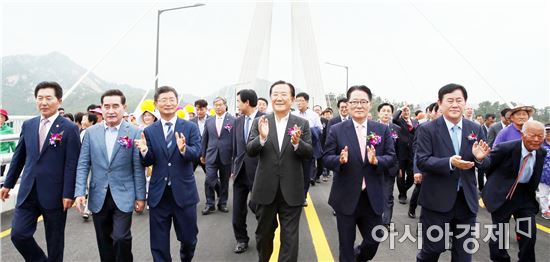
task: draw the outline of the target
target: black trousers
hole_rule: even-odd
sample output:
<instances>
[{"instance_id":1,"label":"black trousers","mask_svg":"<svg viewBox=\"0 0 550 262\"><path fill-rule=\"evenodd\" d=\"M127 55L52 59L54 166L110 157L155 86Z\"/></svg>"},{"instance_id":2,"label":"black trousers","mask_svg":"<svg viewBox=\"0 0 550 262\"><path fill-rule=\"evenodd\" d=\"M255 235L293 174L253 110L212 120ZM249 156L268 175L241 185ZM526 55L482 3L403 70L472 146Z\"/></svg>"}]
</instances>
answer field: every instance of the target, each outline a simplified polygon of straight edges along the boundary
<instances>
[{"instance_id":1,"label":"black trousers","mask_svg":"<svg viewBox=\"0 0 550 262\"><path fill-rule=\"evenodd\" d=\"M307 198L307 194L309 190L310 186L310 182L314 176L315 175L314 171L315 167L315 159L312 158L307 160L302 160L302 166L304 178L304 193L306 198Z\"/></svg>"},{"instance_id":2,"label":"black trousers","mask_svg":"<svg viewBox=\"0 0 550 262\"><path fill-rule=\"evenodd\" d=\"M118 209L111 195L110 189L108 189L102 209L97 213L93 213L93 220L100 257L101 261L133 261L133 256L131 251L132 247L131 225L132 223L132 212L124 212Z\"/></svg>"},{"instance_id":3,"label":"black trousers","mask_svg":"<svg viewBox=\"0 0 550 262\"><path fill-rule=\"evenodd\" d=\"M421 188L421 184L415 184L415 187L411 196L411 198L409 204L409 210L416 210L416 209L418 205L418 200Z\"/></svg>"},{"instance_id":4,"label":"black trousers","mask_svg":"<svg viewBox=\"0 0 550 262\"><path fill-rule=\"evenodd\" d=\"M274 200L271 204L266 205L258 204L257 207L256 216L258 223L256 230L256 236L257 248L260 262L264 262L269 261L273 251L273 244L274 232L278 226L277 215L281 226L280 233L280 242L281 244L278 261L297 261L298 257L299 241L299 227L300 217L303 209L302 205L296 206L289 206L285 201L280 188L279 188Z\"/></svg>"},{"instance_id":5,"label":"black trousers","mask_svg":"<svg viewBox=\"0 0 550 262\"><path fill-rule=\"evenodd\" d=\"M507 227L511 217L513 215L520 232L516 231L516 237L519 248L519 253L518 255L519 261L536 261L535 254L536 232L537 233L535 216L538 212L538 207L537 202L527 196L533 192L529 193L526 185L519 183L512 199L505 202L502 207L492 213L491 212L492 223L499 228L499 224L503 227ZM490 253L490 259L493 261L512 261L507 251L504 247L500 248L499 243L504 243L502 237L508 237L495 234L497 237L496 241L492 239L489 243ZM530 232L532 234L526 234Z\"/></svg>"},{"instance_id":6,"label":"black trousers","mask_svg":"<svg viewBox=\"0 0 550 262\"><path fill-rule=\"evenodd\" d=\"M232 221L234 234L236 239L238 243L248 243L249 239L247 231L247 227L246 220L248 211L247 206L248 197L250 192L251 192L253 183L247 175L246 168L245 164L243 163L242 167L233 184L233 206ZM255 207L250 201L248 206L249 206L252 212L255 212Z\"/></svg>"},{"instance_id":7,"label":"black trousers","mask_svg":"<svg viewBox=\"0 0 550 262\"><path fill-rule=\"evenodd\" d=\"M320 158L316 160L317 166L316 164L316 169L315 180L320 179L321 175L323 175L323 172L325 172L325 169L323 165L322 158Z\"/></svg>"},{"instance_id":8,"label":"black trousers","mask_svg":"<svg viewBox=\"0 0 550 262\"><path fill-rule=\"evenodd\" d=\"M391 223L392 216L393 214L394 200L394 196L393 194L396 177L391 175L389 176L384 177L384 193L385 201L384 210L382 218L382 222L385 226Z\"/></svg>"},{"instance_id":9,"label":"black trousers","mask_svg":"<svg viewBox=\"0 0 550 262\"><path fill-rule=\"evenodd\" d=\"M483 190L484 186L484 182L485 170L477 169L477 178L478 188L480 192Z\"/></svg>"},{"instance_id":10,"label":"black trousers","mask_svg":"<svg viewBox=\"0 0 550 262\"><path fill-rule=\"evenodd\" d=\"M439 212L427 209L422 207L420 222L422 226L422 248L417 257L417 261L438 261L440 254L446 250L445 242L447 237L452 238L446 242L452 243L451 250L451 261L463 262L472 261L472 254L468 252L464 248L466 240L473 238L471 228L475 227L476 214L470 211L462 189L457 192L457 197L454 205L449 212ZM444 232L447 224L451 233L452 231L452 236L444 236L437 239L440 232ZM473 243L469 242L466 246L473 251ZM433 228L429 233L432 238L428 237L428 232L431 226ZM457 238L458 234L462 237Z\"/></svg>"},{"instance_id":11,"label":"black trousers","mask_svg":"<svg viewBox=\"0 0 550 262\"><path fill-rule=\"evenodd\" d=\"M15 209L12 223L11 240L16 248L26 261L63 261L64 245L64 231L66 223L66 218L67 214L62 208L54 209L44 209L39 203L35 185L31 190L27 198L20 206ZM43 215L47 249L48 255L47 257L35 240L33 236L36 230L37 220L40 215Z\"/></svg>"},{"instance_id":12,"label":"black trousers","mask_svg":"<svg viewBox=\"0 0 550 262\"><path fill-rule=\"evenodd\" d=\"M413 164L412 160L400 160L399 163L399 168L402 175L397 177L397 183L399 194L398 198L401 199L407 199L407 193L408 189L410 189L414 183Z\"/></svg>"},{"instance_id":13,"label":"black trousers","mask_svg":"<svg viewBox=\"0 0 550 262\"><path fill-rule=\"evenodd\" d=\"M372 236L373 229L377 226L382 224L382 216L376 214L371 207L367 192L366 190L361 193L357 206L353 215L345 215L337 212L336 214L338 234L339 236L339 261L365 261L372 260L376 254L380 242L375 241ZM358 228L363 239L361 243L357 249L354 249L354 245L356 234L356 227ZM377 230L376 234L380 239L383 233L384 232Z\"/></svg>"}]
</instances>

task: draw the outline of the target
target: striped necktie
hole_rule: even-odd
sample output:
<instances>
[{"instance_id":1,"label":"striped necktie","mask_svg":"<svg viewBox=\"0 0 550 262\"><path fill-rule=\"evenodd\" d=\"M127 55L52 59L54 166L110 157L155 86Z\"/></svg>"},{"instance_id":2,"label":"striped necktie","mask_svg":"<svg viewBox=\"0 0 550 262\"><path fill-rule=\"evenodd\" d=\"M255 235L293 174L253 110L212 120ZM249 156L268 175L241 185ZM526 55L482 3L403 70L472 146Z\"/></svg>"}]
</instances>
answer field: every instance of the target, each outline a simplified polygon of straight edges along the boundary
<instances>
[{"instance_id":1,"label":"striped necktie","mask_svg":"<svg viewBox=\"0 0 550 262\"><path fill-rule=\"evenodd\" d=\"M174 136L174 132L172 128L172 125L174 125L170 122L165 123L165 124L168 128L165 139L167 147L168 148L170 148L172 144L172 139Z\"/></svg>"}]
</instances>

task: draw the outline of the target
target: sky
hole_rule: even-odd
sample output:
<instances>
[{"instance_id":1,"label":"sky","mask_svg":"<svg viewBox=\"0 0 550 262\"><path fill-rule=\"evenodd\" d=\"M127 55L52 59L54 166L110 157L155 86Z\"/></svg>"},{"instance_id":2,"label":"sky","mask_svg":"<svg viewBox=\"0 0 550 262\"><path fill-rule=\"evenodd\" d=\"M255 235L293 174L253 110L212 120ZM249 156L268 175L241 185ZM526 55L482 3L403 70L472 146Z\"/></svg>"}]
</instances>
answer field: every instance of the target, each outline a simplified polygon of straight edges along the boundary
<instances>
[{"instance_id":1,"label":"sky","mask_svg":"<svg viewBox=\"0 0 550 262\"><path fill-rule=\"evenodd\" d=\"M349 66L349 85L363 84L370 87L374 94L390 101L405 101L417 104L426 104L437 99L437 90L447 83L457 83L466 86L471 104L487 100L504 102L511 101L542 107L550 105L550 51L550 2L541 0L460 1L442 0L425 1L415 0L309 1L312 24L316 42L324 92L342 93L345 89L346 77L345 69L325 64L329 62ZM190 1L27 1L3 0L1 6L1 44L2 56L19 54L42 55L55 51L63 53L85 68L96 66L93 73L110 82L123 83L144 89L154 87L157 10L194 4ZM182 92L205 96L224 86L238 84L240 73L256 3L252 1L202 1L205 6L162 13L160 28L159 85L173 85ZM290 5L288 1L274 1L268 81L282 80L292 81L290 40Z\"/></svg>"}]
</instances>

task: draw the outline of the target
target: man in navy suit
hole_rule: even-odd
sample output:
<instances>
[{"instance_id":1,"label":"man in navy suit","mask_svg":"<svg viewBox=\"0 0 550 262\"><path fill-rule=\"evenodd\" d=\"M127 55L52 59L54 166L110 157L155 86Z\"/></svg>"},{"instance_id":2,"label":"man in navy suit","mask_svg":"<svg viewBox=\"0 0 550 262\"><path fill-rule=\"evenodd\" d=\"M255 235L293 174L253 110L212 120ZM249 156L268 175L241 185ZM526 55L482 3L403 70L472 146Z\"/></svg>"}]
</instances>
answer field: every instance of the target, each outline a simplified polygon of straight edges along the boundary
<instances>
[{"instance_id":1,"label":"man in navy suit","mask_svg":"<svg viewBox=\"0 0 550 262\"><path fill-rule=\"evenodd\" d=\"M469 120L464 119L462 115L467 99L467 91L463 86L455 84L448 84L440 89L438 93L438 104L443 116L421 126L417 131L416 152L416 159L419 170L423 171L422 184L419 197L419 204L422 206L420 220L422 224L422 249L417 256L417 261L437 261L441 253L446 250L445 243L449 243L448 237L452 237L452 261L471 261L471 253L466 251L464 243L473 237L470 228L474 226L478 209L478 195L476 185L475 166L481 166L474 162L472 146L477 140L483 139L480 126ZM445 231L445 225L449 225L452 236L447 235L436 241L427 235L428 228L435 227ZM474 246L469 242L468 247Z\"/></svg>"},{"instance_id":2,"label":"man in navy suit","mask_svg":"<svg viewBox=\"0 0 550 262\"><path fill-rule=\"evenodd\" d=\"M258 157L251 157L246 154L246 147L252 124L255 118L265 115L256 109L258 99L255 91L251 89L242 89L237 94L237 103L241 116L235 120L235 130L233 133L233 151L232 156L233 160L231 173L234 180L233 187L233 216L232 218L233 228L237 244L234 250L235 253L244 253L248 248L249 237L246 229L247 205L248 196L252 189L253 183L258 161ZM253 203L249 203L251 210L255 213L255 207Z\"/></svg>"},{"instance_id":3,"label":"man in navy suit","mask_svg":"<svg viewBox=\"0 0 550 262\"><path fill-rule=\"evenodd\" d=\"M414 181L413 166L413 160L414 156L412 146L417 125L418 127L418 122L411 118L411 110L408 105L405 105L396 111L394 115L393 122L401 128L398 133L397 150L397 155L399 162L399 175L397 179L397 185L399 193L398 197L399 203L406 204L407 192L412 186Z\"/></svg>"},{"instance_id":4,"label":"man in navy suit","mask_svg":"<svg viewBox=\"0 0 550 262\"><path fill-rule=\"evenodd\" d=\"M482 196L487 209L491 213L492 223L497 229L499 224L508 224L512 214L520 230L516 230L516 238L518 242L519 250L518 257L519 261L535 261L536 223L535 217L539 210L535 192L540 181L546 152L541 146L545 137L544 125L537 121L527 121L522 128L522 139L498 144L482 162L487 168L487 182L483 191ZM496 240L491 239L489 243L491 261L510 261L511 259L506 249L499 247L499 243L503 243L505 234L495 232Z\"/></svg>"},{"instance_id":5,"label":"man in navy suit","mask_svg":"<svg viewBox=\"0 0 550 262\"><path fill-rule=\"evenodd\" d=\"M347 98L343 98L337 101L337 106L339 111L339 115L336 117L330 119L327 126L327 138L328 136L328 132L330 131L330 127L336 124L340 123L349 119L350 118L349 113L349 107L347 102L348 102Z\"/></svg>"},{"instance_id":6,"label":"man in navy suit","mask_svg":"<svg viewBox=\"0 0 550 262\"><path fill-rule=\"evenodd\" d=\"M36 87L34 91L37 107L41 115L23 122L20 138L12 159L11 165L0 193L0 197L3 201L9 197L9 192L14 187L21 175L20 187L17 196L17 201L12 223L11 240L26 261L63 261L64 239L64 233L67 211L73 205L77 162L80 150L79 130L76 125L59 115L58 109L62 101L63 91L60 85L55 82L41 82ZM33 236L36 230L37 218L43 216L45 229L48 257L36 242Z\"/></svg>"},{"instance_id":7,"label":"man in navy suit","mask_svg":"<svg viewBox=\"0 0 550 262\"><path fill-rule=\"evenodd\" d=\"M329 198L329 203L336 212L339 241L339 261L363 261L372 260L377 251L379 244L372 236L373 230L376 226L382 225L382 215L385 206L384 191L384 177L396 162L394 142L387 125L367 120L367 115L371 106L372 93L367 86L352 86L347 92L348 104L351 110L351 119L331 127L327 140L323 160L326 167L334 171L335 175ZM361 244L354 249L356 227L358 227L363 239ZM380 236L381 231L375 233Z\"/></svg>"},{"instance_id":8,"label":"man in navy suit","mask_svg":"<svg viewBox=\"0 0 550 262\"><path fill-rule=\"evenodd\" d=\"M393 214L394 198L393 193L395 185L396 178L399 173L399 165L398 161L395 161L394 165L387 170L387 174L385 176L384 185L384 189L385 205L383 215L383 223L388 229L392 219ZM391 136L394 142L394 148L397 153L397 144L398 134L400 127L392 122L392 118L394 109L393 105L386 103L382 103L377 107L378 112L379 122L389 127Z\"/></svg>"},{"instance_id":9,"label":"man in navy suit","mask_svg":"<svg viewBox=\"0 0 550 262\"><path fill-rule=\"evenodd\" d=\"M225 99L221 97L214 98L214 108L216 112L216 116L211 118L206 121L202 136L201 155L201 162L206 165L205 193L206 199L206 203L205 207L202 211L202 215L207 215L215 211L215 193L218 192L218 202L217 206L220 211L226 213L228 212L227 204L229 187L228 188L231 169L232 145L232 135L235 118L227 113L227 104ZM217 185L220 191L216 190Z\"/></svg>"},{"instance_id":10,"label":"man in navy suit","mask_svg":"<svg viewBox=\"0 0 550 262\"><path fill-rule=\"evenodd\" d=\"M148 195L148 204L150 208L150 240L151 250L154 261L171 261L170 248L170 229L173 221L177 238L180 243L180 255L181 261L192 261L197 241L198 228L197 224L196 209L199 199L193 169L193 164L200 156L200 136L198 127L191 122L177 118L176 111L178 96L176 90L168 85L158 88L154 96L155 106L159 110L161 119L148 127L143 131L141 139L136 143L141 152L142 162L145 166L153 166L153 172L150 183Z\"/></svg>"},{"instance_id":11,"label":"man in navy suit","mask_svg":"<svg viewBox=\"0 0 550 262\"><path fill-rule=\"evenodd\" d=\"M88 209L93 213L93 219L99 251L101 261L133 261L131 228L133 211L142 212L145 205L145 176L138 149L134 147L134 139L140 139L141 131L135 126L123 120L123 115L126 109L126 98L120 90L112 89L105 92L101 97L101 105L104 116L104 122L87 129L84 137L78 164L75 195L77 209L82 212L81 208L86 202L86 192L89 191ZM90 189L86 188L89 175L90 173Z\"/></svg>"}]
</instances>

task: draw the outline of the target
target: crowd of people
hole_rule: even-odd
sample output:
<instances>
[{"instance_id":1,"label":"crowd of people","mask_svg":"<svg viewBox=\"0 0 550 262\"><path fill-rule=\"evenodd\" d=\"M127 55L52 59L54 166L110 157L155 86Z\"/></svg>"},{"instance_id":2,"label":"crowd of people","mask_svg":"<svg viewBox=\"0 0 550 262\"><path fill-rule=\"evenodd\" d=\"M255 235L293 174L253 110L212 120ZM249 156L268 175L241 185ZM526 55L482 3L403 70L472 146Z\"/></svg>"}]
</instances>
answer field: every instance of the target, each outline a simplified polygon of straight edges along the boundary
<instances>
[{"instance_id":1,"label":"crowd of people","mask_svg":"<svg viewBox=\"0 0 550 262\"><path fill-rule=\"evenodd\" d=\"M191 261L197 246L197 209L200 201L195 179L195 169L200 166L206 175L204 185L205 204L200 214L207 215L217 211L231 214L235 241L234 253L247 252L250 239L246 219L249 209L256 217L255 237L259 261L269 261L272 254L275 229L281 225L279 261L297 261L299 249L299 222L310 186L332 181L328 204L332 207L337 224L340 261L366 261L374 259L380 242L380 225L387 230L393 229L394 186L398 188L397 199L400 204L409 205L408 216L416 220L419 205L422 245L416 257L416 261L437 261L450 241L452 261L472 261L472 238L479 207L487 207L494 225L509 223L510 219L531 221L518 226L519 261L535 261L536 217L540 213L545 220L550 218L550 126L532 119L535 109L530 106L519 105L501 111L498 121L495 114L477 115L468 103L468 92L462 85L448 84L439 89L436 101L424 109L415 111L407 105L396 108L390 103L378 104L376 121L371 115L372 91L364 85L350 86L345 98L338 100L336 111L316 105L310 108L309 95L303 91L297 94L293 84L278 80L270 86L269 99L258 97L253 89L242 89L236 95L238 112L235 116L227 112L227 100L220 96L213 100L214 115L208 115L208 100L195 100L193 116L183 119L176 114L179 97L174 87L162 86L155 91L153 108L143 108L139 117L127 113L126 97L120 90L112 89L102 94L99 105L90 105L84 113L70 114L61 108L63 88L55 82L42 82L35 87L34 96L40 115L23 123L19 141L0 143L0 153L14 153L0 195L3 201L10 197L10 191L20 180L10 239L26 261L63 261L66 212L74 203L85 220L92 216L101 261L132 261L132 215L149 209L150 249L154 261L170 261L170 231L173 223L179 243L181 261ZM494 261L511 261L506 249L499 248L499 233L489 241L490 259ZM47 255L34 239L38 216L44 217ZM13 134L13 130L5 123L9 120L7 111L0 108L0 134ZM451 234L439 239L430 236L431 228L448 228ZM230 179L233 183L232 211L228 209ZM354 246L358 228L362 238L360 245Z\"/></svg>"}]
</instances>

